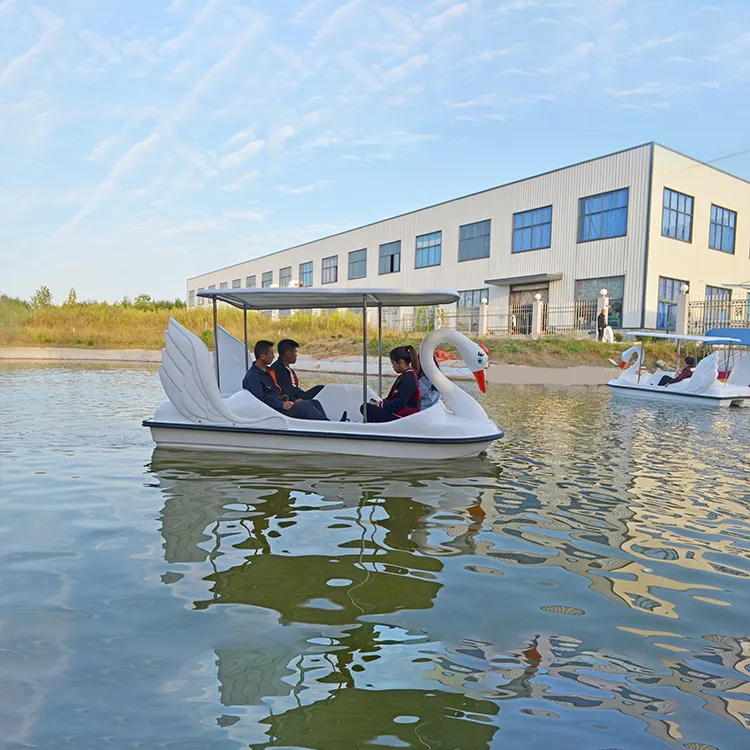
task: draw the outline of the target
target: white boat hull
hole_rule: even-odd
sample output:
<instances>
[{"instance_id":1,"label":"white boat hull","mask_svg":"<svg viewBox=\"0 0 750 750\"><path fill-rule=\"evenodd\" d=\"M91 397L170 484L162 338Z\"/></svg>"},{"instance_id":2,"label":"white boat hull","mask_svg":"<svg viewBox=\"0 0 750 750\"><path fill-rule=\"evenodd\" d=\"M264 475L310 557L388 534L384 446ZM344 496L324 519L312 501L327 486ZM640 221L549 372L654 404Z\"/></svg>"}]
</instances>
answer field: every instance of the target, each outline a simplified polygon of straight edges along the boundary
<instances>
[{"instance_id":1,"label":"white boat hull","mask_svg":"<svg viewBox=\"0 0 750 750\"><path fill-rule=\"evenodd\" d=\"M482 436L455 438L434 438L424 437L414 438L386 435L375 436L352 432L345 435L334 435L329 432L306 430L275 430L217 425L205 425L158 423L148 419L143 424L151 429L152 437L157 446L181 449L238 452L249 453L353 455L397 459L441 460L477 456L485 451L493 441L502 437L502 431Z\"/></svg>"},{"instance_id":2,"label":"white boat hull","mask_svg":"<svg viewBox=\"0 0 750 750\"><path fill-rule=\"evenodd\" d=\"M700 404L706 406L720 407L739 406L750 407L750 392L746 395L735 392L722 393L718 392L698 393L685 393L660 386L640 385L611 381L607 384L615 393L632 398L646 400L656 400L670 403L693 404ZM716 386L721 389L726 386Z\"/></svg>"}]
</instances>

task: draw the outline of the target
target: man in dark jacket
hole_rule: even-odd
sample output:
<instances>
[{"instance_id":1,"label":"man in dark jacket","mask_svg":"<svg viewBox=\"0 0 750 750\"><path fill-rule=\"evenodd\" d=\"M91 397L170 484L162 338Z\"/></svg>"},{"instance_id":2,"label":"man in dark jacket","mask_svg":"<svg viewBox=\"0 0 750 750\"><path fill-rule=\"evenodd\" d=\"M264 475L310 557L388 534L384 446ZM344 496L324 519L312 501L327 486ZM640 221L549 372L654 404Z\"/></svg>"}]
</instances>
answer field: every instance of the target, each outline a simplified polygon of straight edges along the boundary
<instances>
[{"instance_id":1,"label":"man in dark jacket","mask_svg":"<svg viewBox=\"0 0 750 750\"><path fill-rule=\"evenodd\" d=\"M248 371L243 380L242 386L260 400L275 410L294 418L329 421L321 405L316 400L308 401L290 398L282 389L277 382L275 372L269 367L274 359L274 351L273 342L263 340L256 343L254 350L255 361Z\"/></svg>"},{"instance_id":2,"label":"man in dark jacket","mask_svg":"<svg viewBox=\"0 0 750 750\"><path fill-rule=\"evenodd\" d=\"M317 385L305 391L299 387L299 380L296 373L291 367L297 362L297 353L299 345L295 340L285 339L277 343L278 357L271 367L276 376L276 380L283 392L292 399L313 400L325 386Z\"/></svg>"}]
</instances>

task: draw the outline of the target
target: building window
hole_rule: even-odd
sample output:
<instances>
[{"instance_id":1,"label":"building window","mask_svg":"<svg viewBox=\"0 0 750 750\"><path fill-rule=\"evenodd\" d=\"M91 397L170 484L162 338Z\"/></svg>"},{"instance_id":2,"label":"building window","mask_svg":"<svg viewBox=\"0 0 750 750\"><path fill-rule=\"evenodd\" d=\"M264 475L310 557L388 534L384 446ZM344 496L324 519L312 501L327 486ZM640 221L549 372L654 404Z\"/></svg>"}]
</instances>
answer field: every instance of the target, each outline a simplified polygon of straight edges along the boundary
<instances>
[{"instance_id":1,"label":"building window","mask_svg":"<svg viewBox=\"0 0 750 750\"><path fill-rule=\"evenodd\" d=\"M239 279L234 279L232 282L232 289L241 288L241 279L237 278Z\"/></svg>"},{"instance_id":2,"label":"building window","mask_svg":"<svg viewBox=\"0 0 750 750\"><path fill-rule=\"evenodd\" d=\"M706 301L729 302L731 298L731 291L728 289L718 287L706 286Z\"/></svg>"},{"instance_id":3,"label":"building window","mask_svg":"<svg viewBox=\"0 0 750 750\"><path fill-rule=\"evenodd\" d=\"M692 242L693 197L669 189L664 187L663 208L662 235L687 242Z\"/></svg>"},{"instance_id":4,"label":"building window","mask_svg":"<svg viewBox=\"0 0 750 750\"><path fill-rule=\"evenodd\" d=\"M459 243L459 261L465 261L469 260L489 257L490 253L490 220L486 220L479 222L460 226Z\"/></svg>"},{"instance_id":5,"label":"building window","mask_svg":"<svg viewBox=\"0 0 750 750\"><path fill-rule=\"evenodd\" d=\"M219 286L219 289L227 289L228 287L228 282L221 282Z\"/></svg>"},{"instance_id":6,"label":"building window","mask_svg":"<svg viewBox=\"0 0 750 750\"><path fill-rule=\"evenodd\" d=\"M338 279L338 256L334 255L322 259L322 275L321 280L322 284L335 283Z\"/></svg>"},{"instance_id":7,"label":"building window","mask_svg":"<svg viewBox=\"0 0 750 750\"><path fill-rule=\"evenodd\" d=\"M420 268L441 265L442 232L439 231L428 234L422 235L416 237L416 262L415 267Z\"/></svg>"},{"instance_id":8,"label":"building window","mask_svg":"<svg viewBox=\"0 0 750 750\"><path fill-rule=\"evenodd\" d=\"M279 286L282 288L286 288L290 286L291 282L292 270L291 266L290 266L279 269Z\"/></svg>"},{"instance_id":9,"label":"building window","mask_svg":"<svg viewBox=\"0 0 750 750\"><path fill-rule=\"evenodd\" d=\"M256 277L255 275L251 275L246 277L246 288L255 288L256 286Z\"/></svg>"},{"instance_id":10,"label":"building window","mask_svg":"<svg viewBox=\"0 0 750 750\"><path fill-rule=\"evenodd\" d=\"M551 247L552 210L552 206L545 207L514 214L513 219L513 253L542 249Z\"/></svg>"},{"instance_id":11,"label":"building window","mask_svg":"<svg viewBox=\"0 0 750 750\"><path fill-rule=\"evenodd\" d=\"M583 242L623 236L627 235L627 220L629 189L625 188L619 190L583 198L579 202L579 242Z\"/></svg>"},{"instance_id":12,"label":"building window","mask_svg":"<svg viewBox=\"0 0 750 750\"><path fill-rule=\"evenodd\" d=\"M312 287L313 283L313 262L311 261L299 264L299 279L300 287Z\"/></svg>"},{"instance_id":13,"label":"building window","mask_svg":"<svg viewBox=\"0 0 750 750\"><path fill-rule=\"evenodd\" d=\"M195 305L195 290L189 290L188 297L188 307L194 307Z\"/></svg>"},{"instance_id":14,"label":"building window","mask_svg":"<svg viewBox=\"0 0 750 750\"><path fill-rule=\"evenodd\" d=\"M206 300L204 298L200 297L198 297L198 306L201 306L205 304L206 302ZM199 291L203 291L205 288L202 287L197 290Z\"/></svg>"},{"instance_id":15,"label":"building window","mask_svg":"<svg viewBox=\"0 0 750 750\"><path fill-rule=\"evenodd\" d=\"M273 280L273 274L272 270L267 272L263 272L262 277L262 288L268 288L272 286Z\"/></svg>"},{"instance_id":16,"label":"building window","mask_svg":"<svg viewBox=\"0 0 750 750\"><path fill-rule=\"evenodd\" d=\"M379 250L379 275L400 272L401 240L380 245Z\"/></svg>"},{"instance_id":17,"label":"building window","mask_svg":"<svg viewBox=\"0 0 750 750\"><path fill-rule=\"evenodd\" d=\"M489 299L489 288L481 288L483 289L468 290L459 292L459 296L458 307L465 309L476 309L480 308L482 299Z\"/></svg>"},{"instance_id":18,"label":"building window","mask_svg":"<svg viewBox=\"0 0 750 750\"><path fill-rule=\"evenodd\" d=\"M209 290L214 290L216 289L216 285L210 285L206 288Z\"/></svg>"},{"instance_id":19,"label":"building window","mask_svg":"<svg viewBox=\"0 0 750 750\"><path fill-rule=\"evenodd\" d=\"M731 210L722 208L712 204L711 209L711 218L709 240L709 248L732 254L734 253L735 243L736 212Z\"/></svg>"},{"instance_id":20,"label":"building window","mask_svg":"<svg viewBox=\"0 0 750 750\"><path fill-rule=\"evenodd\" d=\"M349 252L348 259L348 279L354 279L365 278L367 273L367 253L366 248Z\"/></svg>"},{"instance_id":21,"label":"building window","mask_svg":"<svg viewBox=\"0 0 750 750\"><path fill-rule=\"evenodd\" d=\"M602 277L590 279L580 279L575 281L574 297L575 301L576 323L580 328L584 326L584 320L594 326L597 314L597 302L601 289L606 289L609 300L608 323L614 328L622 328L624 288L624 275L614 277Z\"/></svg>"},{"instance_id":22,"label":"building window","mask_svg":"<svg viewBox=\"0 0 750 750\"><path fill-rule=\"evenodd\" d=\"M680 292L680 287L688 282L671 278L659 277L658 305L657 312L657 329L674 330L676 323L676 316L677 302Z\"/></svg>"}]
</instances>

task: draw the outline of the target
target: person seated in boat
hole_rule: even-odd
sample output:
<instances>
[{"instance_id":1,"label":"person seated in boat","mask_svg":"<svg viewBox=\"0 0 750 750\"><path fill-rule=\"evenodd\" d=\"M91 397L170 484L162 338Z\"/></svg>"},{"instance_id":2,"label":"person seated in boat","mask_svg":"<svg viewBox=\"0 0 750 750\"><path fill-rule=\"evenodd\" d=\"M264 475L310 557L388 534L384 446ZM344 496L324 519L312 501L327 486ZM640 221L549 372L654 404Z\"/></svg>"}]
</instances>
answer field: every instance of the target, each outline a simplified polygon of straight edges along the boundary
<instances>
[{"instance_id":1,"label":"person seated in boat","mask_svg":"<svg viewBox=\"0 0 750 750\"><path fill-rule=\"evenodd\" d=\"M679 374L673 378L673 377L666 375L661 378L658 384L660 386L666 386L691 378L695 367L695 359L689 355L684 358L685 366Z\"/></svg>"},{"instance_id":2,"label":"person seated in boat","mask_svg":"<svg viewBox=\"0 0 750 750\"><path fill-rule=\"evenodd\" d=\"M400 346L391 350L389 354L392 366L398 376L391 389L387 398L380 401L375 401L367 404L367 422L389 422L419 412L421 405L421 394L418 376L415 367L419 362L416 350L411 346Z\"/></svg>"},{"instance_id":3,"label":"person seated in boat","mask_svg":"<svg viewBox=\"0 0 750 750\"><path fill-rule=\"evenodd\" d=\"M306 401L313 400L325 386L323 385L316 385L306 391L299 387L299 380L296 373L291 367L297 362L297 354L299 345L296 341L289 339L283 339L277 343L277 360L270 366L276 376L276 381L284 393L293 400L300 399Z\"/></svg>"},{"instance_id":4,"label":"person seated in boat","mask_svg":"<svg viewBox=\"0 0 750 750\"><path fill-rule=\"evenodd\" d=\"M423 370L420 362L416 369L418 374L418 378L421 394L420 410L423 410L437 403L440 399L440 394L430 380L426 375ZM440 369L437 357L433 354L433 360L436 367Z\"/></svg>"},{"instance_id":5,"label":"person seated in boat","mask_svg":"<svg viewBox=\"0 0 750 750\"><path fill-rule=\"evenodd\" d=\"M329 421L322 406L316 401L291 398L283 392L276 379L276 375L270 366L274 360L274 345L271 341L262 340L255 343L254 352L255 360L243 379L242 386L257 398L275 410L297 419L304 419Z\"/></svg>"}]
</instances>

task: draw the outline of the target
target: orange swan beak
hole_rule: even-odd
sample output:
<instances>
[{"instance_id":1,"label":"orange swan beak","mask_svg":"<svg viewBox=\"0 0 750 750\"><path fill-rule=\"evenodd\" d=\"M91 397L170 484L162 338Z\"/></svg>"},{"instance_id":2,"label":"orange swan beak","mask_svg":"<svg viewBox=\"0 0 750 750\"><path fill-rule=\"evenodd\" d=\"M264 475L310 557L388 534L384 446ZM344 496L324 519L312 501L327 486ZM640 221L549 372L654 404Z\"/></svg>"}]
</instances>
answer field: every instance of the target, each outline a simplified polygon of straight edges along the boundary
<instances>
[{"instance_id":1,"label":"orange swan beak","mask_svg":"<svg viewBox=\"0 0 750 750\"><path fill-rule=\"evenodd\" d=\"M473 372L473 373L478 385L481 392L486 394L486 385L485 370L484 369Z\"/></svg>"}]
</instances>

